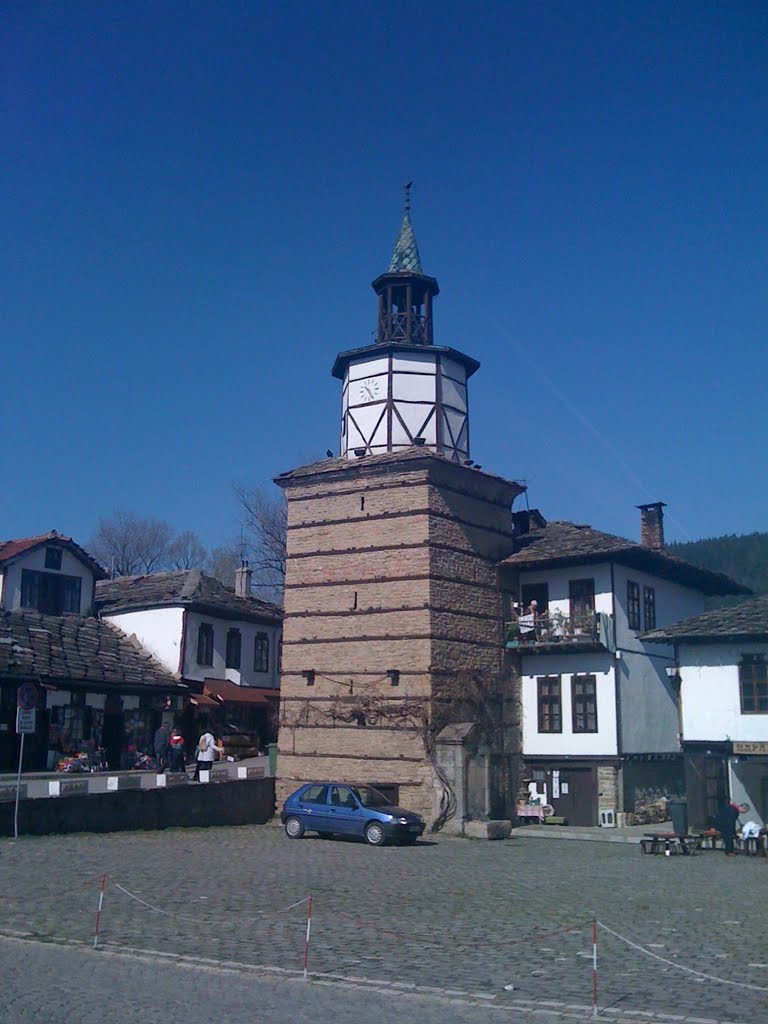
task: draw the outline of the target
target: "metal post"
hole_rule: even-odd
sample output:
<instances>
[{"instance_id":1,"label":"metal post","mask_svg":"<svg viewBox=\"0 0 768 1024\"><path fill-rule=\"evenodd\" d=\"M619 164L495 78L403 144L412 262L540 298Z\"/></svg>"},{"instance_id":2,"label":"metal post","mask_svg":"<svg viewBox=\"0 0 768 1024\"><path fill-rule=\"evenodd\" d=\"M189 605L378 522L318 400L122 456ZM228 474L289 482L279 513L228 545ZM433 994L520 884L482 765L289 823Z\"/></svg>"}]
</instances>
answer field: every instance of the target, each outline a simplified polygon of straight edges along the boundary
<instances>
[{"instance_id":1,"label":"metal post","mask_svg":"<svg viewBox=\"0 0 768 1024\"><path fill-rule=\"evenodd\" d=\"M308 910L304 957L304 964L303 977L306 982L308 979L308 970L309 948L311 928L312 908L312 895L310 891L308 903Z\"/></svg>"},{"instance_id":2,"label":"metal post","mask_svg":"<svg viewBox=\"0 0 768 1024\"><path fill-rule=\"evenodd\" d=\"M598 1018L598 988L597 965L597 922L596 917L593 917L593 1004L593 1018Z\"/></svg>"},{"instance_id":3,"label":"metal post","mask_svg":"<svg viewBox=\"0 0 768 1024\"><path fill-rule=\"evenodd\" d=\"M14 839L18 839L18 816L20 789L20 782L22 770L22 765L25 733L21 732L21 737L17 778L15 800L14 823Z\"/></svg>"}]
</instances>

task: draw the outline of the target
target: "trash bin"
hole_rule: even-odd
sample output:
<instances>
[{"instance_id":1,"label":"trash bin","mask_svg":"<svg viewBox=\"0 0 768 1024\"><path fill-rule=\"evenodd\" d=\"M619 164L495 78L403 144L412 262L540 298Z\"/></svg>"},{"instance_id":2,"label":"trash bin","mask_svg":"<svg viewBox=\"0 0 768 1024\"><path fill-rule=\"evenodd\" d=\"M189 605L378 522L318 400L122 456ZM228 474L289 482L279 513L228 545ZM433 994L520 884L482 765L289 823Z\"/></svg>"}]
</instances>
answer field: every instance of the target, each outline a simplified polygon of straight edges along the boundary
<instances>
[{"instance_id":1,"label":"trash bin","mask_svg":"<svg viewBox=\"0 0 768 1024\"><path fill-rule=\"evenodd\" d=\"M686 835L688 832L687 800L668 800L668 812L672 822L673 830L676 835Z\"/></svg>"},{"instance_id":2,"label":"trash bin","mask_svg":"<svg viewBox=\"0 0 768 1024\"><path fill-rule=\"evenodd\" d=\"M269 743L267 746L269 761L269 770L270 776L274 777L276 773L276 768L278 745L277 743Z\"/></svg>"}]
</instances>

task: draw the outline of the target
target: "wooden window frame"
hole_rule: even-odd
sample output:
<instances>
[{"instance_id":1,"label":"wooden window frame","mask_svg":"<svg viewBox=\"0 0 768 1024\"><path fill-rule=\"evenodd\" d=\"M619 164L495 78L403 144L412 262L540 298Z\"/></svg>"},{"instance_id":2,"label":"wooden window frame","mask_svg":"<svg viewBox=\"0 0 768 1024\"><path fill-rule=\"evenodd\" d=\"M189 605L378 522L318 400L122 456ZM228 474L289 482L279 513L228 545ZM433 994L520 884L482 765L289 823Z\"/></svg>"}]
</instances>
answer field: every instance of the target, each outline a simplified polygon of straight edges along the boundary
<instances>
[{"instance_id":1,"label":"wooden window frame","mask_svg":"<svg viewBox=\"0 0 768 1024\"><path fill-rule=\"evenodd\" d=\"M264 632L257 632L254 639L254 673L269 673L270 651L270 638L268 633Z\"/></svg>"},{"instance_id":2,"label":"wooden window frame","mask_svg":"<svg viewBox=\"0 0 768 1024\"><path fill-rule=\"evenodd\" d=\"M242 646L242 635L239 629L233 627L228 629L226 637L225 660L225 667L237 670L241 668Z\"/></svg>"},{"instance_id":3,"label":"wooden window frame","mask_svg":"<svg viewBox=\"0 0 768 1024\"><path fill-rule=\"evenodd\" d=\"M587 617L593 615L595 611L595 578L568 580L569 592L569 614L572 621L577 619L581 616ZM576 607L583 604L584 608Z\"/></svg>"},{"instance_id":4,"label":"wooden window frame","mask_svg":"<svg viewBox=\"0 0 768 1024\"><path fill-rule=\"evenodd\" d=\"M747 715L768 714L768 664L764 655L743 655L739 664L739 685L741 713ZM757 688L763 688L762 696Z\"/></svg>"},{"instance_id":5,"label":"wooden window frame","mask_svg":"<svg viewBox=\"0 0 768 1024\"><path fill-rule=\"evenodd\" d=\"M572 675L571 683L572 730L574 734L593 734L598 732L597 689L597 680L594 674ZM591 694L577 692L578 688L587 685L591 686ZM593 708L588 707L590 702Z\"/></svg>"},{"instance_id":6,"label":"wooden window frame","mask_svg":"<svg viewBox=\"0 0 768 1024\"><path fill-rule=\"evenodd\" d=\"M212 623L200 623L198 627L197 660L198 665L209 667L213 666L214 642L214 629Z\"/></svg>"},{"instance_id":7,"label":"wooden window frame","mask_svg":"<svg viewBox=\"0 0 768 1024\"><path fill-rule=\"evenodd\" d=\"M55 615L80 613L82 593L82 581L80 577L57 573L26 569L22 569L20 607L36 610L42 614Z\"/></svg>"},{"instance_id":8,"label":"wooden window frame","mask_svg":"<svg viewBox=\"0 0 768 1024\"><path fill-rule=\"evenodd\" d=\"M562 690L561 677L557 675L537 676L537 727L539 733L550 734L562 734Z\"/></svg>"},{"instance_id":9,"label":"wooden window frame","mask_svg":"<svg viewBox=\"0 0 768 1024\"><path fill-rule=\"evenodd\" d=\"M643 591L644 631L649 631L656 628L656 599L655 588L650 586L644 586Z\"/></svg>"},{"instance_id":10,"label":"wooden window frame","mask_svg":"<svg viewBox=\"0 0 768 1024\"><path fill-rule=\"evenodd\" d=\"M632 580L627 580L627 623L630 630L637 631L641 630L640 584Z\"/></svg>"},{"instance_id":11,"label":"wooden window frame","mask_svg":"<svg viewBox=\"0 0 768 1024\"><path fill-rule=\"evenodd\" d=\"M45 555L44 568L56 571L61 571L62 563L62 557L63 553L62 548L54 546L47 546L45 549Z\"/></svg>"}]
</instances>

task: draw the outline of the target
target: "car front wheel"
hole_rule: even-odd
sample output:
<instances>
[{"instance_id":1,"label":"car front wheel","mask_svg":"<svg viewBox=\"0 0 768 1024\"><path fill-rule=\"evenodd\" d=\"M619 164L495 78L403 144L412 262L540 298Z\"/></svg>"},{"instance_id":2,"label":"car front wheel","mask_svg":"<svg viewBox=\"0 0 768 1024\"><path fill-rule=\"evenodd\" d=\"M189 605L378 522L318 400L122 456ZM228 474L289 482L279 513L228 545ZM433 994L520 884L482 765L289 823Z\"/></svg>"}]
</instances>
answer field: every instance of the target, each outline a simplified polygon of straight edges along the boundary
<instances>
[{"instance_id":1,"label":"car front wheel","mask_svg":"<svg viewBox=\"0 0 768 1024\"><path fill-rule=\"evenodd\" d=\"M366 842L370 845L379 846L383 845L385 838L385 832L381 825L377 822L370 822L365 829L364 835Z\"/></svg>"},{"instance_id":2,"label":"car front wheel","mask_svg":"<svg viewBox=\"0 0 768 1024\"><path fill-rule=\"evenodd\" d=\"M305 830L301 819L295 816L292 816L287 818L284 824L285 833L289 838L296 839L301 838L303 835Z\"/></svg>"}]
</instances>

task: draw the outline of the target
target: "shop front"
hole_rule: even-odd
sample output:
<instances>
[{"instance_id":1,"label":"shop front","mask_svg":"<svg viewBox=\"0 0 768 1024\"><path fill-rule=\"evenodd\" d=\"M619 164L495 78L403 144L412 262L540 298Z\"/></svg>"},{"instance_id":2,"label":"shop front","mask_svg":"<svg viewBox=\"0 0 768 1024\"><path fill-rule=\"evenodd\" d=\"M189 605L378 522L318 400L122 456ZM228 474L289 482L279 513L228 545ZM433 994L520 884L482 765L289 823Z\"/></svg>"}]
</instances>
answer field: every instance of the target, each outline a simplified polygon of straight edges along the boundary
<instances>
[{"instance_id":1,"label":"shop front","mask_svg":"<svg viewBox=\"0 0 768 1024\"><path fill-rule=\"evenodd\" d=\"M762 826L768 826L768 742L763 741L747 742L734 741L732 755L729 761L729 784L731 801L738 804L747 803L751 811L743 816L745 820L753 820Z\"/></svg>"}]
</instances>

